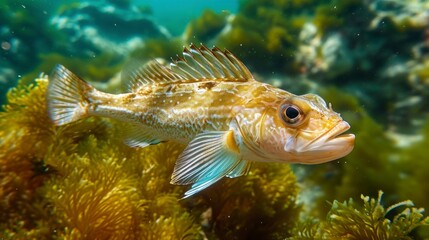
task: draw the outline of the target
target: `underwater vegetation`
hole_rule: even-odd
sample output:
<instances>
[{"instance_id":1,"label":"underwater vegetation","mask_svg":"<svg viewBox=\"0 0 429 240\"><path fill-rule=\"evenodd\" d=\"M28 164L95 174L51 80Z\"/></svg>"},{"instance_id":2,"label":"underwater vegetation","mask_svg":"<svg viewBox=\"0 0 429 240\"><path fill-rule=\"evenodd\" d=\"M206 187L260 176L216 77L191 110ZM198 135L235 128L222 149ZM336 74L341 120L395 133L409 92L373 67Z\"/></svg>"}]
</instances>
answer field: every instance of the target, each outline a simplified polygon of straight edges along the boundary
<instances>
[{"instance_id":1,"label":"underwater vegetation","mask_svg":"<svg viewBox=\"0 0 429 240\"><path fill-rule=\"evenodd\" d=\"M202 42L226 48L237 55L254 72L267 75L284 73L292 78L308 78L321 84L333 84L357 96L366 109L377 121L389 123L398 131L405 133L415 133L422 126L418 124L429 110L427 106L428 97L427 78L428 46L426 29L429 25L427 18L427 11L418 11L429 8L426 1L407 1L319 0L297 1L291 0L281 1L249 0L240 2L238 12L234 14L204 12L200 17L189 24L184 36L186 42ZM419 121L405 117L411 114ZM387 114L377 114L383 111Z\"/></svg>"},{"instance_id":2,"label":"underwater vegetation","mask_svg":"<svg viewBox=\"0 0 429 240\"><path fill-rule=\"evenodd\" d=\"M298 191L295 177L288 165L257 165L248 177L237 179L227 179L195 198L184 200L179 200L186 189L169 184L175 160L184 146L168 143L141 149L130 148L123 144L120 135L121 124L101 119L93 118L63 127L56 127L51 124L47 114L45 94L48 80L43 76L29 86L21 85L8 92L8 102L0 116L0 201L1 209L8 209L0 214L0 238L40 238L103 239L107 238L154 239L203 239L203 237L240 239L246 236L270 236L274 239L286 236L293 225L299 209L295 202Z\"/></svg>"},{"instance_id":3,"label":"underwater vegetation","mask_svg":"<svg viewBox=\"0 0 429 240\"><path fill-rule=\"evenodd\" d=\"M8 239L41 238L96 239L117 238L140 239L281 239L301 236L300 225L294 227L298 222L304 206L297 203L299 190L295 176L288 164L255 164L249 176L233 179L225 179L191 199L179 200L186 189L182 186L174 186L169 183L175 160L185 146L169 143L165 143L143 148L131 148L122 143L120 123L99 118L92 118L61 127L53 126L47 114L45 95L48 81L47 76L42 76L30 85L21 84L8 92L8 103L0 114L0 207L5 210L0 213L0 237ZM343 228L350 227L349 214L358 219L367 216L365 211L379 215L375 224L381 224L379 235L406 236L416 227L427 224L427 220L423 219L422 209L410 208L390 220L386 217L391 208L385 209L379 204L381 195L377 201L364 198L365 204L373 208L357 208L351 200L346 203L334 202L328 216L332 217L329 223L317 225L319 229L310 231L338 236ZM365 229L371 233L372 225L367 225L365 217L357 228L365 234Z\"/></svg>"},{"instance_id":4,"label":"underwater vegetation","mask_svg":"<svg viewBox=\"0 0 429 240\"><path fill-rule=\"evenodd\" d=\"M294 166L274 164L255 164L250 175L236 179L225 179L191 199L179 200L187 188L169 184L175 160L185 146L165 143L141 149L130 148L122 143L121 124L107 119L92 118L62 127L54 127L47 115L45 93L48 79L44 76L34 79L41 71L48 73L58 62L73 69L84 78L104 83L118 73L126 59L123 52L111 52L104 47L98 48L95 39L107 43L113 33L107 32L106 36L89 31L94 38L82 37L73 27L61 29L47 19L51 14L74 19L73 12L80 7L72 4L58 8L47 8L47 14L27 1L4 0L0 6L0 34L7 44L1 48L0 90L15 85L22 74L20 85L0 95L0 103L5 103L0 114L0 233L1 239L211 239L384 239L429 239L427 213L429 206L429 188L427 184L429 133L429 84L428 26L427 17L427 1L299 0L242 0L237 14L207 11L190 23L182 36L172 37L161 28L147 23L161 31L144 37L144 41L131 41L133 34L109 44L129 43L130 59L171 58L192 42L225 47L236 55L263 79L270 81L272 72L278 73L281 86L295 87L302 86L296 93L318 92L349 122L356 137L356 147L350 155L338 161L316 166ZM104 1L126 11L131 1ZM68 30L75 34L77 41L68 41ZM139 11L149 15L150 9L140 7ZM93 22L88 29L98 29ZM410 206L409 198L417 207ZM384 192L382 204L380 189Z\"/></svg>"},{"instance_id":5,"label":"underwater vegetation","mask_svg":"<svg viewBox=\"0 0 429 240\"><path fill-rule=\"evenodd\" d=\"M0 52L0 89L7 89L17 84L18 75L22 75L31 70L39 59L38 52L46 52L51 49L55 44L55 36L52 28L46 27L49 20L48 15L44 13L40 6L32 4L26 5L32 1L23 1L19 2L11 0L2 0L0 6L0 38L2 38ZM0 104L4 104L5 100L5 91L0 91ZM45 13L50 11L49 4L44 9ZM33 79L38 75L35 75L31 77Z\"/></svg>"},{"instance_id":6,"label":"underwater vegetation","mask_svg":"<svg viewBox=\"0 0 429 240\"><path fill-rule=\"evenodd\" d=\"M309 220L306 222L298 224L294 230L296 235L289 239L371 239L375 240L380 239L414 239L407 235L416 227L425 224L429 224L429 218L422 215L423 209L415 208L411 201L405 201L392 205L387 208L383 207L381 203L383 192L379 191L377 199L371 198L367 196L361 195L363 202L363 206L356 203L352 199L342 202L334 201L325 221L321 222L313 221ZM386 217L399 208L407 207L393 216L391 220Z\"/></svg>"},{"instance_id":7,"label":"underwater vegetation","mask_svg":"<svg viewBox=\"0 0 429 240\"><path fill-rule=\"evenodd\" d=\"M44 0L40 1L22 0L17 1L9 0L0 0L0 38L2 39L0 51L0 89L8 89L17 84L17 79L22 78L24 82L28 83L35 79L41 72L49 73L54 65L60 60L65 65L78 65L81 76L98 81L102 81L112 78L120 69L119 63L123 64L129 52L143 43L145 39L150 38L167 39L170 35L167 30L153 22L150 18L150 9L144 6L134 6L130 1L112 0L75 2L71 1L58 3ZM4 104L6 91L0 91L0 104Z\"/></svg>"},{"instance_id":8,"label":"underwater vegetation","mask_svg":"<svg viewBox=\"0 0 429 240\"><path fill-rule=\"evenodd\" d=\"M229 14L225 12L217 13L209 9L207 9L202 13L201 17L190 22L185 30L184 34L184 38L185 42L205 43L207 44L220 33L227 23L227 18Z\"/></svg>"}]
</instances>

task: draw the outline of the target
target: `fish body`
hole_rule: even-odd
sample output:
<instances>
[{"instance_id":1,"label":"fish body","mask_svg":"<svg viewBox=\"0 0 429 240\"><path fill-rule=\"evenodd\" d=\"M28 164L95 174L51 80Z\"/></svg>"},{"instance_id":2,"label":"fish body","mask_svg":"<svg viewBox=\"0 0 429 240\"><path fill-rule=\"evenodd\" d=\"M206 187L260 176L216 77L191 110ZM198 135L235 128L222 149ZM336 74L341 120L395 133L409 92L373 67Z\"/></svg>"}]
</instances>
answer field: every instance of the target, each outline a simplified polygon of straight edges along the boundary
<instances>
[{"instance_id":1,"label":"fish body","mask_svg":"<svg viewBox=\"0 0 429 240\"><path fill-rule=\"evenodd\" d=\"M351 127L317 95L309 94L298 96L265 83L256 81L244 64L228 51L222 51L217 48L210 49L192 45L184 50L183 57L166 66L155 60L149 62L133 71L125 73L132 83L129 93L117 94L110 94L99 91L75 75L63 66L57 65L50 77L47 99L50 118L59 126L90 116L99 116L112 118L128 123L126 143L133 147L144 147L166 141L174 141L188 145L179 156L171 180L173 184L192 184L192 188L184 194L186 198L206 188L224 177L236 177L247 174L253 161L313 164L326 162L345 156L354 148L354 134L342 134Z\"/></svg>"}]
</instances>

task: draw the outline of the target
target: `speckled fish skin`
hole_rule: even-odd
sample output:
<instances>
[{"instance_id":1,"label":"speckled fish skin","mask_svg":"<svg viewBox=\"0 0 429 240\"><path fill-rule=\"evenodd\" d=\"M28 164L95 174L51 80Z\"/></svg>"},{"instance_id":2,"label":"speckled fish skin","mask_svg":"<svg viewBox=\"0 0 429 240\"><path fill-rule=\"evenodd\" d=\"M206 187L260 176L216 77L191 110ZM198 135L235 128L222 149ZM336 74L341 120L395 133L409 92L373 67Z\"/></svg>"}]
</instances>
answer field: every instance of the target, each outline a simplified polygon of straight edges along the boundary
<instances>
[{"instance_id":1,"label":"speckled fish skin","mask_svg":"<svg viewBox=\"0 0 429 240\"><path fill-rule=\"evenodd\" d=\"M345 156L354 148L354 134L341 134L351 127L317 95L309 94L298 96L264 83L256 81L246 67L229 50L222 51L217 48L209 49L204 46L198 47L192 45L184 50L183 55L168 67L154 60L132 71L124 73L132 82L130 93L118 94L111 94L100 92L59 64L51 76L47 95L49 112L52 119L58 126L91 116L100 116L113 118L129 123L128 135L125 141L128 145L135 147L143 147L165 141L175 141L188 145L178 159L171 180L172 184L192 184L192 188L184 196L188 197L206 188L224 177L237 177L248 173L252 161L277 162L312 164L327 162Z\"/></svg>"}]
</instances>

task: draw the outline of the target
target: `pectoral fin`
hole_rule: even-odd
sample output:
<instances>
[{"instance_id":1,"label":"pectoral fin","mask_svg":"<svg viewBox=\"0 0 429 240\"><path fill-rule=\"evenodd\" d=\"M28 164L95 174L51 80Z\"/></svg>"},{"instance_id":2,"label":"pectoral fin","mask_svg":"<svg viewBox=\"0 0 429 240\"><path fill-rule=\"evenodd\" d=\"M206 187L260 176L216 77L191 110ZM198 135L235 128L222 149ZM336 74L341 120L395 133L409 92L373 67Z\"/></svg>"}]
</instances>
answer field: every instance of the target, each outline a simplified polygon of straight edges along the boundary
<instances>
[{"instance_id":1,"label":"pectoral fin","mask_svg":"<svg viewBox=\"0 0 429 240\"><path fill-rule=\"evenodd\" d=\"M250 171L251 163L251 162L243 160L233 169L233 170L226 175L226 177L231 178L233 178L245 175Z\"/></svg>"},{"instance_id":2,"label":"pectoral fin","mask_svg":"<svg viewBox=\"0 0 429 240\"><path fill-rule=\"evenodd\" d=\"M185 198L190 196L206 188L222 178L232 173L231 177L235 176L239 176L238 172L242 173L246 165L241 158L234 136L233 131L212 131L199 134L189 144L186 148L180 155L178 159L172 176L171 183L180 185L193 184L191 189L185 193Z\"/></svg>"}]
</instances>

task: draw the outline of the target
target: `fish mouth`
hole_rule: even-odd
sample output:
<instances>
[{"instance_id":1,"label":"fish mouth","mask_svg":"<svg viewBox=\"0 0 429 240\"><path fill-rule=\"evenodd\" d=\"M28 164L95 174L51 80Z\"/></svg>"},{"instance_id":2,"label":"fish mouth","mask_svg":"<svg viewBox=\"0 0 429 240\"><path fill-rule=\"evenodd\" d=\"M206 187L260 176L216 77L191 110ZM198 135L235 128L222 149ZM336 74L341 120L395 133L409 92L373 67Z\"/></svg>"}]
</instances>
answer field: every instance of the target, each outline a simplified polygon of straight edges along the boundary
<instances>
[{"instance_id":1,"label":"fish mouth","mask_svg":"<svg viewBox=\"0 0 429 240\"><path fill-rule=\"evenodd\" d=\"M355 134L344 133L350 129L350 125L346 121L342 120L334 127L318 138L315 139L308 144L301 150L304 155L308 155L307 161L301 163L308 164L313 164L322 163L337 159L343 157L347 155L353 150L354 146Z\"/></svg>"},{"instance_id":2,"label":"fish mouth","mask_svg":"<svg viewBox=\"0 0 429 240\"><path fill-rule=\"evenodd\" d=\"M327 142L332 141L353 141L355 137L355 135L353 134L345 134L343 133L350 129L350 126L346 121L342 121L338 124L332 129L327 133L327 138L326 140Z\"/></svg>"}]
</instances>

